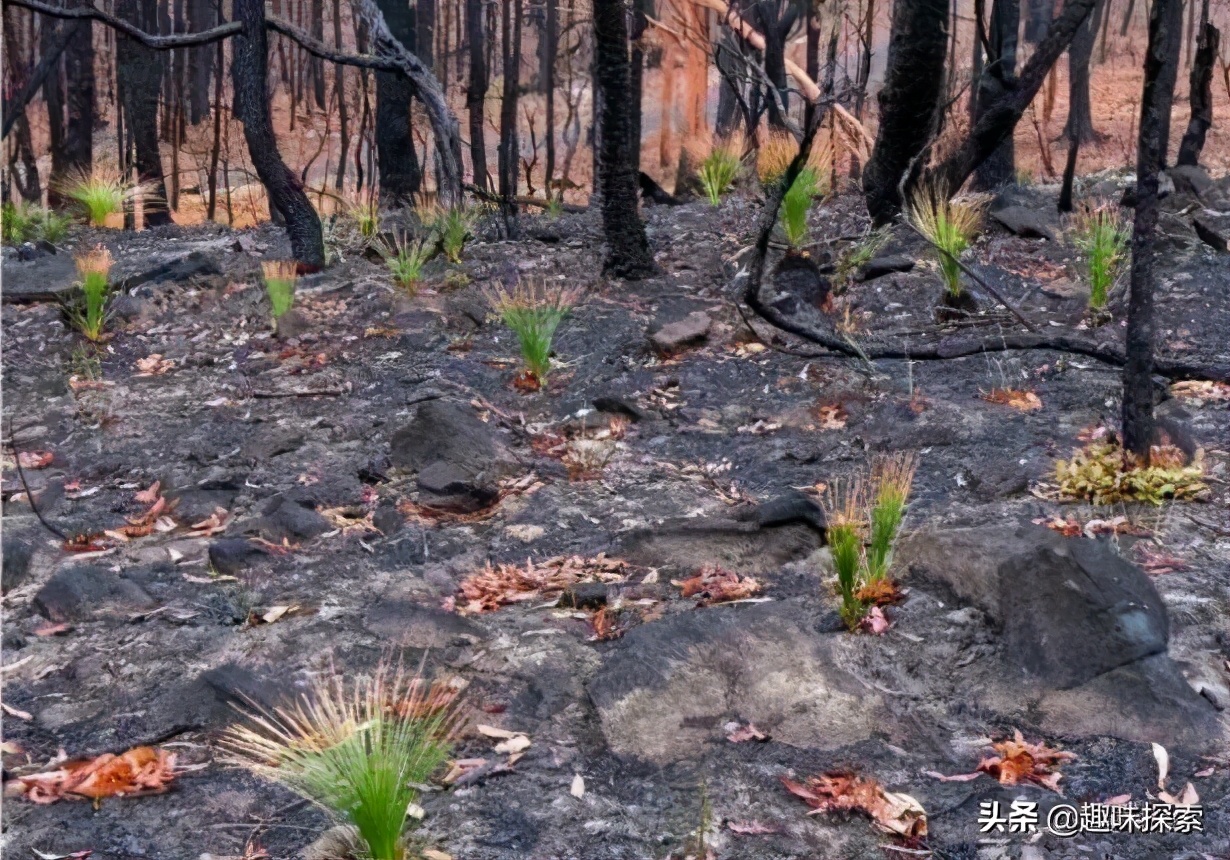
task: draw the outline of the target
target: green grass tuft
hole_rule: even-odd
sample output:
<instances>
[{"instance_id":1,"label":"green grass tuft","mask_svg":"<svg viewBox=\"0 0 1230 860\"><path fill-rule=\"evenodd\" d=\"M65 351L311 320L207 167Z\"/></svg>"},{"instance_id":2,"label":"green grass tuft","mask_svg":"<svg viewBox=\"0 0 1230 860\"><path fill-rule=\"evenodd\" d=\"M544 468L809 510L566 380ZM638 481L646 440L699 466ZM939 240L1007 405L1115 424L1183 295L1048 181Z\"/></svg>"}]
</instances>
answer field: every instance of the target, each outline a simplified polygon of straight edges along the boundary
<instances>
[{"instance_id":1,"label":"green grass tuft","mask_svg":"<svg viewBox=\"0 0 1230 860\"><path fill-rule=\"evenodd\" d=\"M1085 256L1090 288L1089 308L1098 312L1105 307L1111 290L1126 258L1130 233L1117 208L1108 203L1097 206L1085 206L1076 220L1075 243Z\"/></svg>"},{"instance_id":2,"label":"green grass tuft","mask_svg":"<svg viewBox=\"0 0 1230 860\"><path fill-rule=\"evenodd\" d=\"M413 297L417 292L422 276L422 270L432 256L432 249L425 240L414 241L404 234L391 247L386 244L380 246L380 251L396 284Z\"/></svg>"},{"instance_id":3,"label":"green grass tuft","mask_svg":"<svg viewBox=\"0 0 1230 860\"><path fill-rule=\"evenodd\" d=\"M266 261L261 264L263 279L275 324L293 307L298 274L296 262L292 261Z\"/></svg>"},{"instance_id":4,"label":"green grass tuft","mask_svg":"<svg viewBox=\"0 0 1230 860\"><path fill-rule=\"evenodd\" d=\"M122 212L125 201L132 198L138 189L115 169L95 164L91 169L79 169L70 174L61 185L61 193L76 204L85 216L88 223L94 227L104 227L108 217Z\"/></svg>"},{"instance_id":5,"label":"green grass tuft","mask_svg":"<svg viewBox=\"0 0 1230 860\"><path fill-rule=\"evenodd\" d=\"M820 191L818 175L813 167L803 167L788 190L784 194L781 206L780 219L784 235L789 245L797 250L806 242L808 235L807 217L814 199Z\"/></svg>"},{"instance_id":6,"label":"green grass tuft","mask_svg":"<svg viewBox=\"0 0 1230 860\"><path fill-rule=\"evenodd\" d=\"M740 171L741 162L736 141L727 141L714 147L702 162L698 171L698 176L706 195L713 206L720 205L722 197L729 191Z\"/></svg>"},{"instance_id":7,"label":"green grass tuft","mask_svg":"<svg viewBox=\"0 0 1230 860\"><path fill-rule=\"evenodd\" d=\"M526 370L540 386L545 383L549 371L553 339L557 328L579 298L579 291L560 287L551 290L541 281L536 287L520 283L514 290L498 287L486 293L489 302L506 326L517 336Z\"/></svg>"},{"instance_id":8,"label":"green grass tuft","mask_svg":"<svg viewBox=\"0 0 1230 860\"><path fill-rule=\"evenodd\" d=\"M89 251L79 255L75 259L80 277L81 301L79 306L69 314L73 323L87 340L96 343L102 340L106 321L106 307L110 292L109 273L114 261L108 249L100 245Z\"/></svg>"},{"instance_id":9,"label":"green grass tuft","mask_svg":"<svg viewBox=\"0 0 1230 860\"><path fill-rule=\"evenodd\" d=\"M920 188L911 199L909 217L914 227L935 246L942 277L947 291L954 297L962 295L961 270L957 262L981 227L982 221L988 198L979 196L949 199L946 190L934 188Z\"/></svg>"},{"instance_id":10,"label":"green grass tuft","mask_svg":"<svg viewBox=\"0 0 1230 860\"><path fill-rule=\"evenodd\" d=\"M21 202L4 202L0 215L0 223L2 223L2 241L7 244L20 244L31 241L45 240L53 244L58 244L66 237L69 223L68 218L53 211Z\"/></svg>"}]
</instances>

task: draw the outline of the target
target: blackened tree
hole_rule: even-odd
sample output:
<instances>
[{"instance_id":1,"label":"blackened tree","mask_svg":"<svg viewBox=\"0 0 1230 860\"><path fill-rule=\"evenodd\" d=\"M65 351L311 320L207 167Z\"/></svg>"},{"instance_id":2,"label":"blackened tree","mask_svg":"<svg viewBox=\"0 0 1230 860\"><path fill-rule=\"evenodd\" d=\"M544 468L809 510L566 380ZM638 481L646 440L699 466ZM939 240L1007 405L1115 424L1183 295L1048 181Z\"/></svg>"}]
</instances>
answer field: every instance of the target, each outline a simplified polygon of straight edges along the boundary
<instances>
[{"instance_id":1,"label":"blackened tree","mask_svg":"<svg viewBox=\"0 0 1230 860\"><path fill-rule=\"evenodd\" d=\"M167 202L164 176L159 147L157 121L161 68L158 53L128 36L118 33L116 44L116 71L118 90L134 155L134 162L139 179L150 192L142 196L144 219L147 226L159 226L171 223ZM118 0L115 11L118 16L147 32L158 31L157 0Z\"/></svg>"},{"instance_id":2,"label":"blackened tree","mask_svg":"<svg viewBox=\"0 0 1230 860\"><path fill-rule=\"evenodd\" d=\"M986 42L986 64L978 81L974 114L975 124L985 106L992 105L1016 84L1015 72L1020 18L1020 0L993 0L990 24ZM1015 182L1015 156L1012 136L1008 136L1000 145L976 170L976 185L983 189L993 189Z\"/></svg>"},{"instance_id":3,"label":"blackened tree","mask_svg":"<svg viewBox=\"0 0 1230 860\"><path fill-rule=\"evenodd\" d=\"M422 173L413 143L411 131L411 114L414 85L405 75L389 71L376 71L376 117L375 130L381 199L391 205L404 203L420 190ZM406 46L413 47L416 39L415 12L404 0L376 0L393 37Z\"/></svg>"}]
</instances>

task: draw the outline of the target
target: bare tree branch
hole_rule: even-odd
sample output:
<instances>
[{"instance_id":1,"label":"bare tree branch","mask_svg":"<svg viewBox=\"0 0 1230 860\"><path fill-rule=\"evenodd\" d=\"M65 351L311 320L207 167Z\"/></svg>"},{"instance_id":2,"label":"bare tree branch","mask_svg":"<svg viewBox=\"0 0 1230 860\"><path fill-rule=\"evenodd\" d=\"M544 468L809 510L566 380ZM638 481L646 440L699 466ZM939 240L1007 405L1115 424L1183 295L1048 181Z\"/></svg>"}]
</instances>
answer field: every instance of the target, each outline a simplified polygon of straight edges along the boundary
<instances>
[{"instance_id":1,"label":"bare tree branch","mask_svg":"<svg viewBox=\"0 0 1230 860\"><path fill-rule=\"evenodd\" d=\"M237 34L243 29L239 22L230 22L199 33L163 35L152 35L129 23L91 5L82 7L64 8L48 5L37 0L3 0L3 5L27 9L52 17L71 20L97 20L150 48L160 50L188 47L208 44Z\"/></svg>"}]
</instances>

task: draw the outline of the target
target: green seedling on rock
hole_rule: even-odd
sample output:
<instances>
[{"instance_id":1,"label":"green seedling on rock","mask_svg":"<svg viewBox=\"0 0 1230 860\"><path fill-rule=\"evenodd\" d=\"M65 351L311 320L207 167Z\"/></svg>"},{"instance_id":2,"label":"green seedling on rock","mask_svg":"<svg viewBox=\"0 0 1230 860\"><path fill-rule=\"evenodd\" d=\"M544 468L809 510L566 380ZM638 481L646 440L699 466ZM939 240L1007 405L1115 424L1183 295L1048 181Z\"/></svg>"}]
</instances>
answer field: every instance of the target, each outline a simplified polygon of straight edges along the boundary
<instances>
[{"instance_id":1,"label":"green seedling on rock","mask_svg":"<svg viewBox=\"0 0 1230 860\"><path fill-rule=\"evenodd\" d=\"M1090 286L1089 308L1095 312L1103 309L1126 256L1130 233L1116 207L1106 204L1094 207L1084 207L1076 220L1075 243L1085 256Z\"/></svg>"},{"instance_id":2,"label":"green seedling on rock","mask_svg":"<svg viewBox=\"0 0 1230 860\"><path fill-rule=\"evenodd\" d=\"M713 206L720 205L722 197L726 194L739 174L740 166L740 141L732 139L723 142L714 148L702 162L698 171L698 176L706 195Z\"/></svg>"},{"instance_id":3,"label":"green seedling on rock","mask_svg":"<svg viewBox=\"0 0 1230 860\"><path fill-rule=\"evenodd\" d=\"M106 316L106 306L110 291L109 273L114 261L108 249L100 245L89 251L78 255L75 260L80 277L81 301L79 307L70 313L73 323L87 340L96 343L103 339Z\"/></svg>"},{"instance_id":4,"label":"green seedling on rock","mask_svg":"<svg viewBox=\"0 0 1230 860\"><path fill-rule=\"evenodd\" d=\"M920 188L911 200L909 216L911 224L935 247L945 288L952 297L962 296L961 269L957 262L981 227L988 197L976 196L950 199L945 190L934 188Z\"/></svg>"},{"instance_id":5,"label":"green seedling on rock","mask_svg":"<svg viewBox=\"0 0 1230 860\"><path fill-rule=\"evenodd\" d=\"M884 458L876 463L871 474L875 492L870 511L870 538L866 553L867 577L869 584L886 579L891 564L892 552L903 519L917 464L915 457L909 453Z\"/></svg>"},{"instance_id":6,"label":"green seedling on rock","mask_svg":"<svg viewBox=\"0 0 1230 860\"><path fill-rule=\"evenodd\" d=\"M444 209L434 205L418 208L418 215L423 226L436 236L441 250L449 262L455 264L460 263L466 243L473 238L471 231L475 221L475 214L460 206Z\"/></svg>"},{"instance_id":7,"label":"green seedling on rock","mask_svg":"<svg viewBox=\"0 0 1230 860\"><path fill-rule=\"evenodd\" d=\"M846 251L839 259L836 266L836 278L838 282L844 282L875 257L888 243L892 237L890 228L884 227L871 232Z\"/></svg>"},{"instance_id":8,"label":"green seedling on rock","mask_svg":"<svg viewBox=\"0 0 1230 860\"><path fill-rule=\"evenodd\" d=\"M413 297L417 293L423 268L431 258L433 252L426 242L421 240L415 241L403 234L391 247L386 244L380 245L380 252L396 284Z\"/></svg>"},{"instance_id":9,"label":"green seedling on rock","mask_svg":"<svg viewBox=\"0 0 1230 860\"><path fill-rule=\"evenodd\" d=\"M840 601L839 614L849 630L855 630L869 609L868 604L857 595L863 583L862 565L863 496L864 490L862 479L857 478L842 482L835 482L829 491L826 508L827 524L827 539L837 577L837 588Z\"/></svg>"},{"instance_id":10,"label":"green seedling on rock","mask_svg":"<svg viewBox=\"0 0 1230 860\"><path fill-rule=\"evenodd\" d=\"M485 293L492 308L505 324L518 338L525 369L522 387L533 390L543 385L549 372L553 338L559 325L580 297L580 291L561 287L549 288L543 281L535 285L520 283L512 291L500 286Z\"/></svg>"},{"instance_id":11,"label":"green seedling on rock","mask_svg":"<svg viewBox=\"0 0 1230 860\"><path fill-rule=\"evenodd\" d=\"M339 677L320 681L297 704L272 709L246 708L248 724L228 728L221 741L231 763L246 767L261 776L281 784L358 830L372 860L407 860L412 855L407 845L408 809L418 800L420 789L447 759L462 724L457 688L440 682L428 684L419 675L383 664L372 677L361 677L348 685Z\"/></svg>"},{"instance_id":12,"label":"green seedling on rock","mask_svg":"<svg viewBox=\"0 0 1230 860\"><path fill-rule=\"evenodd\" d=\"M1089 501L1096 505L1115 505L1130 502L1142 502L1158 506L1167 500L1199 499L1207 494L1208 487L1204 482L1203 460L1199 455L1188 464L1182 451L1172 447L1153 446L1149 463L1140 463L1115 442L1096 442L1074 452L1072 460L1057 462L1056 474L1060 498Z\"/></svg>"},{"instance_id":13,"label":"green seedling on rock","mask_svg":"<svg viewBox=\"0 0 1230 860\"><path fill-rule=\"evenodd\" d=\"M360 238L365 242L370 242L378 234L380 226L380 216L378 203L373 199L352 204L348 210L348 215L353 221Z\"/></svg>"},{"instance_id":14,"label":"green seedling on rock","mask_svg":"<svg viewBox=\"0 0 1230 860\"><path fill-rule=\"evenodd\" d=\"M293 308L298 271L295 261L264 261L261 265L264 283L269 300L275 328L279 320Z\"/></svg>"}]
</instances>

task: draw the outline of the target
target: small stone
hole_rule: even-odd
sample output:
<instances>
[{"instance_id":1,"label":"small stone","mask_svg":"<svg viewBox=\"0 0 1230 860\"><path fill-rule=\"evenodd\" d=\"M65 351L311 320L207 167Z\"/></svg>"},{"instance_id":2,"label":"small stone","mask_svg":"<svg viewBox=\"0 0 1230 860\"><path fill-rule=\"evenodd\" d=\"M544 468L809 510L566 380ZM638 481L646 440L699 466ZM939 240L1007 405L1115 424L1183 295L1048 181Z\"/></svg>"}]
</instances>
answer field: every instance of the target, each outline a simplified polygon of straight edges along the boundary
<instances>
[{"instance_id":1,"label":"small stone","mask_svg":"<svg viewBox=\"0 0 1230 860\"><path fill-rule=\"evenodd\" d=\"M669 354L702 341L707 337L712 325L712 319L702 311L694 311L684 318L663 325L650 335L651 342L660 352Z\"/></svg>"},{"instance_id":2,"label":"small stone","mask_svg":"<svg viewBox=\"0 0 1230 860\"><path fill-rule=\"evenodd\" d=\"M1053 230L1040 213L1026 207L1018 205L1013 205L990 213L992 217L1012 233L1023 238L1040 238L1055 242L1055 235Z\"/></svg>"},{"instance_id":3,"label":"small stone","mask_svg":"<svg viewBox=\"0 0 1230 860\"><path fill-rule=\"evenodd\" d=\"M275 329L276 336L280 340L288 340L300 337L312 329L312 324L302 312L295 308L292 308L276 320Z\"/></svg>"},{"instance_id":4,"label":"small stone","mask_svg":"<svg viewBox=\"0 0 1230 860\"><path fill-rule=\"evenodd\" d=\"M862 282L870 281L889 274L909 272L915 267L915 260L907 255L889 255L874 258L862 266L855 275L855 280Z\"/></svg>"},{"instance_id":5,"label":"small stone","mask_svg":"<svg viewBox=\"0 0 1230 860\"><path fill-rule=\"evenodd\" d=\"M1211 220L1198 215L1193 220L1193 226L1198 237L1206 244L1219 252L1225 253L1230 251L1230 229L1216 225Z\"/></svg>"},{"instance_id":6,"label":"small stone","mask_svg":"<svg viewBox=\"0 0 1230 860\"><path fill-rule=\"evenodd\" d=\"M481 510L495 502L498 497L498 489L484 480L481 475L476 476L456 464L438 461L429 465L419 472L418 487L431 497L424 501L431 506L464 512Z\"/></svg>"},{"instance_id":7,"label":"small stone","mask_svg":"<svg viewBox=\"0 0 1230 860\"><path fill-rule=\"evenodd\" d=\"M528 544L542 537L545 533L544 528L538 525L522 524L513 524L506 527L504 531L510 537Z\"/></svg>"},{"instance_id":8,"label":"small stone","mask_svg":"<svg viewBox=\"0 0 1230 860\"><path fill-rule=\"evenodd\" d=\"M36 594L33 601L34 609L53 622L88 620L96 617L151 608L157 603L141 586L103 567L94 565L84 565L65 568L57 572Z\"/></svg>"},{"instance_id":9,"label":"small stone","mask_svg":"<svg viewBox=\"0 0 1230 860\"><path fill-rule=\"evenodd\" d=\"M387 536L392 535L400 530L405 520L395 504L381 504L373 514L373 525L383 534Z\"/></svg>"},{"instance_id":10,"label":"small stone","mask_svg":"<svg viewBox=\"0 0 1230 860\"><path fill-rule=\"evenodd\" d=\"M33 542L22 536L6 534L2 543L2 564L0 564L0 593L7 593L22 583L28 575L30 564L34 550Z\"/></svg>"},{"instance_id":11,"label":"small stone","mask_svg":"<svg viewBox=\"0 0 1230 860\"><path fill-rule=\"evenodd\" d=\"M264 555L264 551L246 539L228 538L217 540L210 544L208 552L210 567L220 575L235 576L250 567L258 557Z\"/></svg>"},{"instance_id":12,"label":"small stone","mask_svg":"<svg viewBox=\"0 0 1230 860\"><path fill-rule=\"evenodd\" d=\"M264 515L249 529L259 531L268 540L277 543L287 540L294 542L314 539L332 529L332 525L325 518L315 511L279 494L273 498L264 510Z\"/></svg>"},{"instance_id":13,"label":"small stone","mask_svg":"<svg viewBox=\"0 0 1230 860\"><path fill-rule=\"evenodd\" d=\"M595 609L606 605L608 601L608 588L605 583L597 582L583 582L573 584L565 588L558 601L558 606L579 609Z\"/></svg>"}]
</instances>

